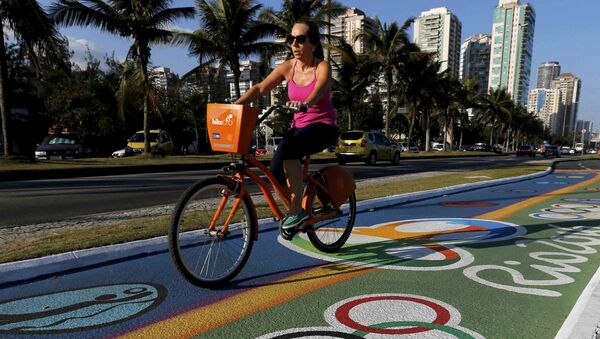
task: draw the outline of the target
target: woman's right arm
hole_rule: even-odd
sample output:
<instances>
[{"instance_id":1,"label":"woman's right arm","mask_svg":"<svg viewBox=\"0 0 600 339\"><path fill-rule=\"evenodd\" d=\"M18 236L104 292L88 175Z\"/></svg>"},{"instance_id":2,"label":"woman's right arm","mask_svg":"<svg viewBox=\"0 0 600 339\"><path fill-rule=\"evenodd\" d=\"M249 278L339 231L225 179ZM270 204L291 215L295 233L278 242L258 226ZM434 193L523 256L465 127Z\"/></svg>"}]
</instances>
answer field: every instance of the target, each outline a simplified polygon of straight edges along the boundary
<instances>
[{"instance_id":1,"label":"woman's right arm","mask_svg":"<svg viewBox=\"0 0 600 339\"><path fill-rule=\"evenodd\" d=\"M258 84L252 87L237 100L233 103L238 104L246 104L256 100L261 97L266 95L284 80L286 79L286 74L288 73L290 65L290 61L288 60L278 66L262 81Z\"/></svg>"}]
</instances>

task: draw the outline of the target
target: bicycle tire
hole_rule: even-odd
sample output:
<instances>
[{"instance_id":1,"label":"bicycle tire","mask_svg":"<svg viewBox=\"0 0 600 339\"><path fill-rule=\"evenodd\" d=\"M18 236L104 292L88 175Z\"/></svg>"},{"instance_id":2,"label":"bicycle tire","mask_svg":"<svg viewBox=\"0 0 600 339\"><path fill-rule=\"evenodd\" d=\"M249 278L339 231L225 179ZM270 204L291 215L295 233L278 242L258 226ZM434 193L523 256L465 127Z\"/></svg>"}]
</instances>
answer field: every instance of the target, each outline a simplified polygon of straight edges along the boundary
<instances>
[{"instance_id":1,"label":"bicycle tire","mask_svg":"<svg viewBox=\"0 0 600 339\"><path fill-rule=\"evenodd\" d=\"M329 253L339 250L345 244L349 237L353 228L356 216L356 201L355 192L353 192L345 203L347 206L347 211L340 216L324 220L312 225L306 232L309 239L315 248L323 252ZM316 216L325 209L318 197L318 192L319 188L317 187L310 194L307 200L307 211L311 217ZM340 225L339 229L336 225Z\"/></svg>"},{"instance_id":2,"label":"bicycle tire","mask_svg":"<svg viewBox=\"0 0 600 339\"><path fill-rule=\"evenodd\" d=\"M257 222L252 203L247 195L243 198L242 202L229 226L229 231L225 236L220 236L215 232L207 232L206 228L214 216L214 212L224 193L230 192L231 194L217 222L217 231L221 230L222 224L228 216L235 197L233 184L219 177L198 182L186 190L179 200L173 213L168 235L169 248L171 256L177 269L188 282L200 287L215 288L235 277L244 266L250 254L256 234Z\"/></svg>"}]
</instances>

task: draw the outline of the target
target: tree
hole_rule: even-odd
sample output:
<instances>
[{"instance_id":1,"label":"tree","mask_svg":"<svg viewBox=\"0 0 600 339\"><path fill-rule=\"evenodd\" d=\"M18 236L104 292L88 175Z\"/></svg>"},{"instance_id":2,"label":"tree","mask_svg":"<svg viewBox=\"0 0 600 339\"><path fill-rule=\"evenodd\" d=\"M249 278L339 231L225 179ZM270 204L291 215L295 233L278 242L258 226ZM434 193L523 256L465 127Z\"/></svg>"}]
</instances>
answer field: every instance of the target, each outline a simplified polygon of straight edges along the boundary
<instances>
[{"instance_id":1,"label":"tree","mask_svg":"<svg viewBox=\"0 0 600 339\"><path fill-rule=\"evenodd\" d=\"M29 61L34 67L34 69L39 70L45 56L52 56L56 47L64 44L52 21L36 1L8 0L2 0L0 3L0 115L2 122L3 144L5 156L12 153L9 131L10 106L6 82L8 78L5 39L4 24L11 29L20 45L27 51Z\"/></svg>"},{"instance_id":2,"label":"tree","mask_svg":"<svg viewBox=\"0 0 600 339\"><path fill-rule=\"evenodd\" d=\"M368 47L367 53L372 63L378 66L379 72L383 77L386 87L387 110L385 116L385 133L389 137L389 124L392 107L392 90L394 82L394 74L397 73L398 57L398 53L401 48L410 44L407 30L413 22L413 18L407 19L401 27L396 22L392 22L388 27L388 23L382 23L376 16L375 21L375 29L368 28L356 36L356 39L363 39L363 43Z\"/></svg>"},{"instance_id":3,"label":"tree","mask_svg":"<svg viewBox=\"0 0 600 339\"><path fill-rule=\"evenodd\" d=\"M240 57L248 57L252 55L257 55L275 46L273 42L262 40L273 33L276 28L271 24L257 21L256 17L262 5L254 4L252 0L198 0L197 3L201 18L202 28L191 33L181 32L177 34L177 43L187 45L190 53L199 58L199 65L193 71L211 64L216 61L220 62L219 68L221 72L227 65L232 72L234 77L235 94L237 98L241 97L239 82L241 74L240 65Z\"/></svg>"},{"instance_id":4,"label":"tree","mask_svg":"<svg viewBox=\"0 0 600 339\"><path fill-rule=\"evenodd\" d=\"M344 6L334 1L328 1L325 5L322 0L283 0L281 11L275 11L269 8L263 11L260 15L261 20L272 24L276 27L274 32L278 37L282 37L291 32L294 23L301 19L309 19L315 22L321 28L327 27L330 19L336 17L341 14L346 10Z\"/></svg>"},{"instance_id":5,"label":"tree","mask_svg":"<svg viewBox=\"0 0 600 339\"><path fill-rule=\"evenodd\" d=\"M339 62L334 59L331 61L334 75L332 92L335 105L344 116L337 119L340 121L340 127L342 121L346 122L348 130L359 125L354 122L354 118L359 115L357 104L364 103L368 94L367 87L375 80L373 76L375 65L368 62L367 58L361 55L357 55L349 44L342 42L340 46L331 46L331 49L340 54Z\"/></svg>"},{"instance_id":6,"label":"tree","mask_svg":"<svg viewBox=\"0 0 600 339\"><path fill-rule=\"evenodd\" d=\"M168 29L168 25L173 24L178 18L192 18L195 12L193 8L189 7L170 8L171 0L114 0L106 2L102 0L59 0L50 7L51 16L59 23L69 26L75 25L96 27L103 31L117 35L131 38L133 42L127 54L128 65L134 65L133 69L126 69L122 78L118 95L121 99L119 107L123 107L126 90L131 79L137 79L143 91L144 137L144 153L150 153L149 126L149 108L152 92L152 88L148 75L148 67L151 56L151 44L171 42L172 32Z\"/></svg>"},{"instance_id":7,"label":"tree","mask_svg":"<svg viewBox=\"0 0 600 339\"><path fill-rule=\"evenodd\" d=\"M512 114L512 110L514 105L512 100L505 88L494 88L489 90L488 95L482 97L481 106L481 111L477 119L484 124L491 126L490 143L491 145L493 143L492 139L494 130L497 126L501 127L502 132L507 125L507 122L511 120L509 118Z\"/></svg>"},{"instance_id":8,"label":"tree","mask_svg":"<svg viewBox=\"0 0 600 339\"><path fill-rule=\"evenodd\" d=\"M433 91L438 87L438 81L439 63L435 61L434 54L419 51L413 47L411 52L408 53L402 64L397 75L396 92L408 106L409 123L408 142L412 141L412 136L417 120L421 120L425 128L429 125L430 114L434 107L434 95ZM430 148L428 142L425 146L427 151Z\"/></svg>"}]
</instances>

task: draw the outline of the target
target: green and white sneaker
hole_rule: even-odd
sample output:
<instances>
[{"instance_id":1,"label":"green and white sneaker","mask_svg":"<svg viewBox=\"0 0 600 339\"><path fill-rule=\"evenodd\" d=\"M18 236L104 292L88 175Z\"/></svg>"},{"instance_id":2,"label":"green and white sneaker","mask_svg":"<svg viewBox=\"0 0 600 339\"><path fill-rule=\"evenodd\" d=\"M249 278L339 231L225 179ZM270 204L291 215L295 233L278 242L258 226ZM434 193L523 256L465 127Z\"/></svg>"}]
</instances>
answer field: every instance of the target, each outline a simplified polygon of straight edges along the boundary
<instances>
[{"instance_id":1,"label":"green and white sneaker","mask_svg":"<svg viewBox=\"0 0 600 339\"><path fill-rule=\"evenodd\" d=\"M290 215L283 219L281 227L282 229L286 230L290 229L295 228L303 224L303 222L307 220L309 217L308 213L307 213L302 209L298 214L294 214Z\"/></svg>"}]
</instances>

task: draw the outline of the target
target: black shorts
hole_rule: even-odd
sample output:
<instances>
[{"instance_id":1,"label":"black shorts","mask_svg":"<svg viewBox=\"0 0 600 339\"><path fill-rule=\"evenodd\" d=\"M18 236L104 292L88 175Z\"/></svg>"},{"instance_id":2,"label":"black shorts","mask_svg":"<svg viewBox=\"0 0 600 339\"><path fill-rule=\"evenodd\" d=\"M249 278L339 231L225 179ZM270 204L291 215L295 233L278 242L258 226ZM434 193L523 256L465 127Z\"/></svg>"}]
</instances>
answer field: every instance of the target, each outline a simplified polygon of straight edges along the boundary
<instances>
[{"instance_id":1,"label":"black shorts","mask_svg":"<svg viewBox=\"0 0 600 339\"><path fill-rule=\"evenodd\" d=\"M281 153L282 160L300 159L305 156L320 152L324 149L335 144L338 137L339 129L337 126L321 123L315 123L302 128L292 128L285 134L277 147L276 153Z\"/></svg>"},{"instance_id":2,"label":"black shorts","mask_svg":"<svg viewBox=\"0 0 600 339\"><path fill-rule=\"evenodd\" d=\"M283 137L279 144L270 164L270 168L281 184L285 181L285 176L283 170L283 161L297 159L299 160L305 156L320 152L326 148L335 144L338 138L339 130L337 126L321 123L315 123L302 128L291 128Z\"/></svg>"}]
</instances>

